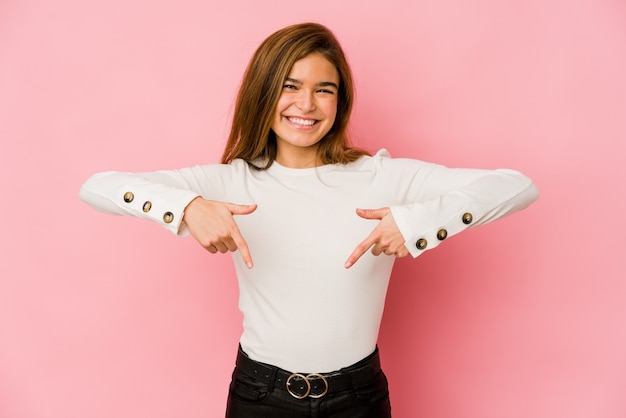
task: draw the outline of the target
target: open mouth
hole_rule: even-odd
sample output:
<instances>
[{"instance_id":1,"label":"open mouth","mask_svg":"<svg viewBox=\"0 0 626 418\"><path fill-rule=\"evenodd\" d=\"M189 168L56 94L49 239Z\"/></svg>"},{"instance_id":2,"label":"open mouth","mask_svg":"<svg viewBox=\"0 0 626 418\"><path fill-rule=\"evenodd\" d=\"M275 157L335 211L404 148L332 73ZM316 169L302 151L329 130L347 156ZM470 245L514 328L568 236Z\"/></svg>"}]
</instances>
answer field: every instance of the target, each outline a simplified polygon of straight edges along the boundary
<instances>
[{"instance_id":1,"label":"open mouth","mask_svg":"<svg viewBox=\"0 0 626 418\"><path fill-rule=\"evenodd\" d=\"M319 122L318 120L312 119L306 119L294 117L288 117L287 115L286 119L293 125L304 128L313 126Z\"/></svg>"}]
</instances>

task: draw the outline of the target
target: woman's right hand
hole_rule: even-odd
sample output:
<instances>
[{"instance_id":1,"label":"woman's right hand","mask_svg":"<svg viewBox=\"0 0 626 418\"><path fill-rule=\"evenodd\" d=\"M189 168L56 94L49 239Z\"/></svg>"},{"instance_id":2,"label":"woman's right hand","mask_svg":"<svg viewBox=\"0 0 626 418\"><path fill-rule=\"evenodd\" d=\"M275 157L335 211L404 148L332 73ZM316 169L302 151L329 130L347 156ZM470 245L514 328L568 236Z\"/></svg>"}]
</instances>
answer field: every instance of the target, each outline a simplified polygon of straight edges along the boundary
<instances>
[{"instance_id":1,"label":"woman's right hand","mask_svg":"<svg viewBox=\"0 0 626 418\"><path fill-rule=\"evenodd\" d=\"M201 197L197 197L188 204L184 212L183 221L187 226L192 236L206 249L212 253L232 251L239 250L247 267L252 268L253 264L246 241L241 234L233 215L248 215L256 210L257 205L239 205L230 203L207 200Z\"/></svg>"}]
</instances>

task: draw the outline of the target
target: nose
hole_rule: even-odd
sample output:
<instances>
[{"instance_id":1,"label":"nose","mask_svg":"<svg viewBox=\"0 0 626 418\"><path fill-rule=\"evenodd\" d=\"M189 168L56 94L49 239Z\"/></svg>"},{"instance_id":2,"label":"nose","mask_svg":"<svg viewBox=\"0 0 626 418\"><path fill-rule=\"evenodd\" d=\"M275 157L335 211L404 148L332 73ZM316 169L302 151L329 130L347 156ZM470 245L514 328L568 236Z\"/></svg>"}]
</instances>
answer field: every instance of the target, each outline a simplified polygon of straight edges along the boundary
<instances>
[{"instance_id":1,"label":"nose","mask_svg":"<svg viewBox=\"0 0 626 418\"><path fill-rule=\"evenodd\" d=\"M307 92L303 90L297 99L296 104L297 108L304 112L309 112L315 110L316 107L314 98L312 93Z\"/></svg>"}]
</instances>

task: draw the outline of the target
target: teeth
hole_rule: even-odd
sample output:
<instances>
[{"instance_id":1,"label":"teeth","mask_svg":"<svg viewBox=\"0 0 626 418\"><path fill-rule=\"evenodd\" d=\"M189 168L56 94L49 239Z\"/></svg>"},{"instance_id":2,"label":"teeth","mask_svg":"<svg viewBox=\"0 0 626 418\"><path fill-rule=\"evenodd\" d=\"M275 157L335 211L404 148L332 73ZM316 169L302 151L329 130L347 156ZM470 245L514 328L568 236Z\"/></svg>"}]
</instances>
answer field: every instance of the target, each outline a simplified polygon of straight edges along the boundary
<instances>
[{"instance_id":1,"label":"teeth","mask_svg":"<svg viewBox=\"0 0 626 418\"><path fill-rule=\"evenodd\" d=\"M315 120L308 120L297 118L288 118L289 121L293 123L305 126L312 126L315 122Z\"/></svg>"}]
</instances>

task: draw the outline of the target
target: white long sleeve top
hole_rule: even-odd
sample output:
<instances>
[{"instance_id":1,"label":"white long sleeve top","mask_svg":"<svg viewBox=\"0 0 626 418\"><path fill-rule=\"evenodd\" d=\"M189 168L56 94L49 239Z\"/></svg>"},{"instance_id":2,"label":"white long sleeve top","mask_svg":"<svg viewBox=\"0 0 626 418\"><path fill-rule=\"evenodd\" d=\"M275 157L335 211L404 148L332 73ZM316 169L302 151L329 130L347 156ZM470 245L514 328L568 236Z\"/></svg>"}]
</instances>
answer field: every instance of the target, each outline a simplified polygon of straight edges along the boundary
<instances>
[{"instance_id":1,"label":"white long sleeve top","mask_svg":"<svg viewBox=\"0 0 626 418\"><path fill-rule=\"evenodd\" d=\"M145 173L104 172L93 175L81 188L80 197L96 209L111 214L135 216L152 220L178 235L188 234L182 219L185 207L196 197L239 204L258 204L257 210L248 215L234 217L256 263L249 270L237 252L233 257L240 290L239 307L243 314L243 332L240 342L245 352L255 360L275 365L289 371L306 372L330 372L357 362L375 349L394 257L365 254L349 269L344 268L344 262L354 249L374 228L377 221L361 219L354 209L389 207L413 258L436 247L445 240L465 229L487 223L524 208L536 199L538 194L532 181L517 171L505 169L494 170L454 169L413 159L392 159L384 149L372 156L367 156L347 165L326 165L314 168L292 169L275 162L265 171L254 170L244 161L238 159L227 165L214 164L176 170Z\"/></svg>"}]
</instances>

